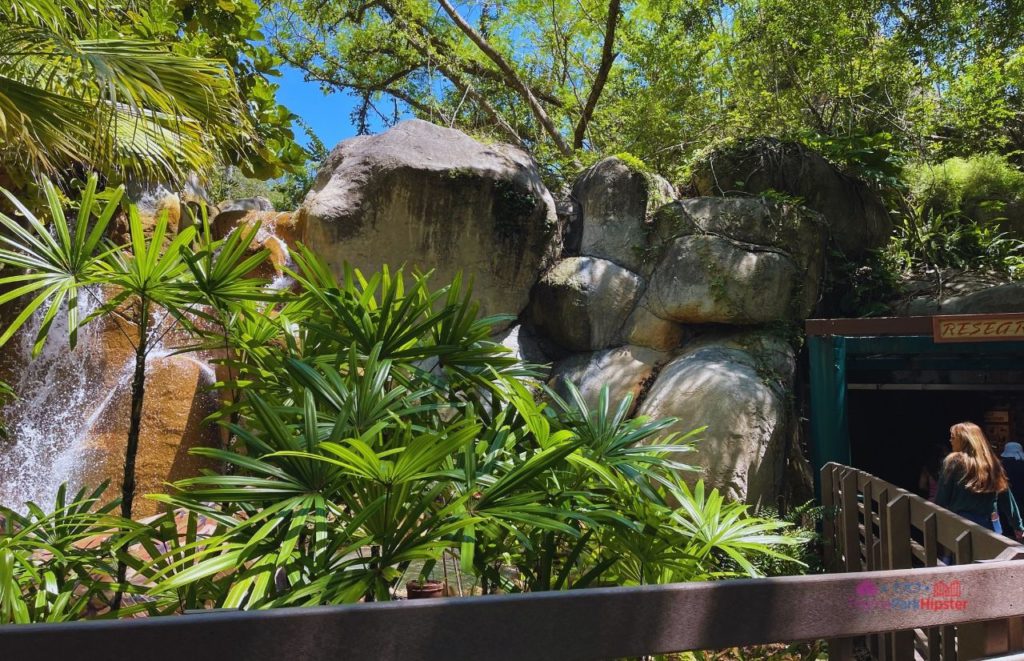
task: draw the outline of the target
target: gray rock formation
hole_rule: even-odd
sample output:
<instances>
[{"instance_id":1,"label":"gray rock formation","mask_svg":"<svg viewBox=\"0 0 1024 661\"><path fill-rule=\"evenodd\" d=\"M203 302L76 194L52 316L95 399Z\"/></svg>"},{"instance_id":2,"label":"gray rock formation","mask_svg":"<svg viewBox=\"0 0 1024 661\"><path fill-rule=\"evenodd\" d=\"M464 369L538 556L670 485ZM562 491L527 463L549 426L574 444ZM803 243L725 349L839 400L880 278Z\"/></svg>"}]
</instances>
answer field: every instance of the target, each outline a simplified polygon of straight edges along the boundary
<instances>
[{"instance_id":1,"label":"gray rock formation","mask_svg":"<svg viewBox=\"0 0 1024 661\"><path fill-rule=\"evenodd\" d=\"M632 395L634 406L641 391L657 368L669 358L668 354L642 347L624 346L592 353L578 354L557 363L553 369L550 384L561 397L568 398L567 382L573 383L589 406L596 407L602 387L608 386L610 408L613 412L627 395Z\"/></svg>"},{"instance_id":2,"label":"gray rock formation","mask_svg":"<svg viewBox=\"0 0 1024 661\"><path fill-rule=\"evenodd\" d=\"M297 214L303 240L340 275L345 262L366 271L377 271L382 266L435 269L435 283L449 282L459 270L474 279L474 296L480 301L481 314L518 313L526 306L529 292L537 277L559 250L554 202L541 181L536 165L525 152L507 145L485 145L462 133L418 120L408 120L380 135L359 137L343 141L328 156Z\"/></svg>"},{"instance_id":3,"label":"gray rock formation","mask_svg":"<svg viewBox=\"0 0 1024 661\"><path fill-rule=\"evenodd\" d=\"M828 222L833 240L839 249L852 256L883 245L892 231L892 221L880 197L863 182L843 173L820 155L796 143L786 143L771 139L759 139L713 152L694 168L693 185L699 195L730 196L755 196L767 193L787 196L824 215Z\"/></svg>"},{"instance_id":4,"label":"gray rock formation","mask_svg":"<svg viewBox=\"0 0 1024 661\"><path fill-rule=\"evenodd\" d=\"M654 211L675 197L673 189L667 181L656 175L637 171L615 156L600 161L584 173L573 186L572 196L579 206L579 212L566 237L566 249L572 253L606 259L635 272L642 272L645 265L644 253L651 227L649 220Z\"/></svg>"},{"instance_id":5,"label":"gray rock formation","mask_svg":"<svg viewBox=\"0 0 1024 661\"><path fill-rule=\"evenodd\" d=\"M777 319L797 319L805 317L815 306L823 273L827 227L823 216L805 208L756 198L705 198L686 199L666 205L656 213L649 251L652 257L662 255L661 262L656 261L649 296L661 296L666 302L674 298L683 304L696 295L711 304L715 298L722 299L708 318L708 312L682 317L670 314L653 299L645 298L652 312L669 319L699 323L714 321L729 323L754 323ZM693 269L702 272L686 286L687 292L676 291L676 282L690 280ZM679 237L712 236L716 240L690 241L677 245ZM763 271L770 266L764 285L758 284L765 273L752 273L746 270L756 265ZM744 312L752 296L765 305L755 304L754 316ZM672 272L673 263L685 271L678 274ZM791 276L787 276L789 263L795 268ZM729 317L730 308L739 315L734 319ZM790 281L788 288L782 280L788 277ZM775 253L770 257L760 257L765 253Z\"/></svg>"},{"instance_id":6,"label":"gray rock formation","mask_svg":"<svg viewBox=\"0 0 1024 661\"><path fill-rule=\"evenodd\" d=\"M643 289L643 281L638 275L607 260L589 257L570 257L560 261L543 275L533 291L528 316L531 327L568 351L588 351L608 347L617 341L624 323Z\"/></svg>"},{"instance_id":7,"label":"gray rock formation","mask_svg":"<svg viewBox=\"0 0 1024 661\"><path fill-rule=\"evenodd\" d=\"M901 284L902 298L892 304L892 314L904 316L947 314L999 313L1024 311L1024 283L1009 282L989 274L953 271L946 269L941 275L941 290L939 286L940 279L936 273L929 279L909 280Z\"/></svg>"},{"instance_id":8,"label":"gray rock formation","mask_svg":"<svg viewBox=\"0 0 1024 661\"><path fill-rule=\"evenodd\" d=\"M802 206L781 203L760 198L730 198L700 197L686 199L668 204L658 210L654 222L654 241L661 243L682 236L697 234L711 234L743 243L775 248L787 253L801 269L809 272L808 278L820 278L820 265L823 261L828 229L825 217Z\"/></svg>"},{"instance_id":9,"label":"gray rock formation","mask_svg":"<svg viewBox=\"0 0 1024 661\"><path fill-rule=\"evenodd\" d=\"M758 373L758 360L741 349L707 343L674 359L663 367L639 410L639 414L655 418L678 417L674 430L683 433L707 425L696 445L696 453L679 456L678 460L702 468L700 474L687 476L689 482L700 478L722 490L727 497L752 503L773 504L782 482L788 433L787 412L784 393L777 385L769 382Z\"/></svg>"},{"instance_id":10,"label":"gray rock formation","mask_svg":"<svg viewBox=\"0 0 1024 661\"><path fill-rule=\"evenodd\" d=\"M802 284L796 266L791 259L779 252L745 246L717 236L694 235L675 239L657 266L643 300L652 313L661 318L688 324L724 323L731 324L755 324L796 318L799 314L792 304L798 285Z\"/></svg>"},{"instance_id":11,"label":"gray rock formation","mask_svg":"<svg viewBox=\"0 0 1024 661\"><path fill-rule=\"evenodd\" d=\"M740 198L708 197L671 201L651 213L642 178L615 159L606 159L587 172L573 189L581 210L569 234L583 256L564 259L543 276L533 292L527 319L540 338L575 353L555 363L549 384L565 396L567 382L574 382L590 405L596 404L601 387L608 385L613 402L632 392L638 399L638 415L679 418L677 432L708 425L697 453L679 459L699 466L709 486L722 488L730 497L772 504L784 484L783 471L805 463L796 451L787 459L788 441L793 435L789 396L795 371L795 354L789 338L765 328L802 320L817 302L829 225L821 214L797 205L753 197Z\"/></svg>"},{"instance_id":12,"label":"gray rock formation","mask_svg":"<svg viewBox=\"0 0 1024 661\"><path fill-rule=\"evenodd\" d=\"M680 324L657 316L650 310L646 301L641 300L634 308L624 325L621 335L624 342L649 348L659 351L670 351L681 346L686 336L686 329Z\"/></svg>"}]
</instances>

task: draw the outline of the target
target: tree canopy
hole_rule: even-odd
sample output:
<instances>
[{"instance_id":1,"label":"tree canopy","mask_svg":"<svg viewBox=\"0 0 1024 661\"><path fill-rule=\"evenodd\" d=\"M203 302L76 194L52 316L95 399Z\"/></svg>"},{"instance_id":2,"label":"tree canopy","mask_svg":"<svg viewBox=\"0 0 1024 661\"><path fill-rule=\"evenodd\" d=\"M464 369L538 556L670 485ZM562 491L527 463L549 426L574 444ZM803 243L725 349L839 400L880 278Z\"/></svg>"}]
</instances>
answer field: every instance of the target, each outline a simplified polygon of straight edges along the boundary
<instances>
[{"instance_id":1,"label":"tree canopy","mask_svg":"<svg viewBox=\"0 0 1024 661\"><path fill-rule=\"evenodd\" d=\"M365 132L372 117L388 123L407 113L528 146L544 159L627 151L662 169L679 163L695 150L724 138L765 133L802 139L822 149L855 154L866 145L909 152L921 157L947 157L988 150L1013 155L1024 146L1024 46L1021 39L1024 11L1019 0L943 0L939 2L872 0L826 0L810 3L793 0L516 0L455 3L451 0L284 0L269 7L267 22L274 51L328 91L348 90L364 99L353 120Z\"/></svg>"},{"instance_id":2,"label":"tree canopy","mask_svg":"<svg viewBox=\"0 0 1024 661\"><path fill-rule=\"evenodd\" d=\"M144 0L104 3L90 1L12 0L0 8L0 169L17 184L79 168L100 171L108 181L147 180L177 184L193 173L205 174L217 163L236 164L259 176L275 176L302 163L305 156L294 142L290 126L292 115L275 101L275 86L269 80L276 61L259 42L259 7L251 0L225 0L215 3Z\"/></svg>"}]
</instances>

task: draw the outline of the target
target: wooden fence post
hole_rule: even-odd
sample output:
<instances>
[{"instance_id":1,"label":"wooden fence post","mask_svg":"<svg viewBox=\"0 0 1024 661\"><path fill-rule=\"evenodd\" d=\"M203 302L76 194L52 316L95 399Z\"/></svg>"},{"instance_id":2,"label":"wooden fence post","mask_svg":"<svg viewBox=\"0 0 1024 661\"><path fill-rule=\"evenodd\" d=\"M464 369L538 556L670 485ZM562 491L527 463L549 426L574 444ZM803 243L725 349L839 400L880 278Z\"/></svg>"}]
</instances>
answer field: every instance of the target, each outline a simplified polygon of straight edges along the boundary
<instances>
[{"instance_id":1,"label":"wooden fence post","mask_svg":"<svg viewBox=\"0 0 1024 661\"><path fill-rule=\"evenodd\" d=\"M885 505L887 512L887 533L888 551L886 561L887 569L910 569L912 565L911 532L911 512L910 497L906 494L901 494ZM910 630L896 631L888 636L888 658L894 661L914 661L914 632Z\"/></svg>"},{"instance_id":2,"label":"wooden fence post","mask_svg":"<svg viewBox=\"0 0 1024 661\"><path fill-rule=\"evenodd\" d=\"M830 573L839 571L839 550L836 538L836 520L837 513L835 505L838 488L838 482L836 478L837 465L830 462L821 469L822 526L823 550L825 565Z\"/></svg>"},{"instance_id":3,"label":"wooden fence post","mask_svg":"<svg viewBox=\"0 0 1024 661\"><path fill-rule=\"evenodd\" d=\"M849 469L842 475L842 512L844 552L845 560L845 572L858 572L863 570L860 552L860 540L858 516L859 510L857 494L858 490L858 483L856 471Z\"/></svg>"},{"instance_id":4,"label":"wooden fence post","mask_svg":"<svg viewBox=\"0 0 1024 661\"><path fill-rule=\"evenodd\" d=\"M863 570L860 553L860 537L858 521L858 476L855 470L836 466L832 474L833 485L841 485L839 521L841 528L842 552L845 562L841 561L838 547L836 551L836 566L832 571L858 572ZM855 657L853 650L853 639L849 638L829 639L829 661L852 661Z\"/></svg>"}]
</instances>

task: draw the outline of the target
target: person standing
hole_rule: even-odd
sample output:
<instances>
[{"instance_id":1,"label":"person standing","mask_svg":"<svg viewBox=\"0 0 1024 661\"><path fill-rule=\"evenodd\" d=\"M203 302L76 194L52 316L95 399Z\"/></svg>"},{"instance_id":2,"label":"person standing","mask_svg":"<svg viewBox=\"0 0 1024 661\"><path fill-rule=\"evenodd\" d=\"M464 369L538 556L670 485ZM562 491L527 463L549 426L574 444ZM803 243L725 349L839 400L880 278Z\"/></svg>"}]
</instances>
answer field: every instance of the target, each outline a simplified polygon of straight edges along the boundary
<instances>
[{"instance_id":1,"label":"person standing","mask_svg":"<svg viewBox=\"0 0 1024 661\"><path fill-rule=\"evenodd\" d=\"M981 428L970 422L961 422L950 427L950 442L953 450L944 461L939 480L935 503L961 516L999 534L1003 532L1000 518L1001 514L1012 528L1012 536L1019 538L1024 531L1024 527L1017 504L1010 494L1009 483L1006 472L991 448Z\"/></svg>"}]
</instances>

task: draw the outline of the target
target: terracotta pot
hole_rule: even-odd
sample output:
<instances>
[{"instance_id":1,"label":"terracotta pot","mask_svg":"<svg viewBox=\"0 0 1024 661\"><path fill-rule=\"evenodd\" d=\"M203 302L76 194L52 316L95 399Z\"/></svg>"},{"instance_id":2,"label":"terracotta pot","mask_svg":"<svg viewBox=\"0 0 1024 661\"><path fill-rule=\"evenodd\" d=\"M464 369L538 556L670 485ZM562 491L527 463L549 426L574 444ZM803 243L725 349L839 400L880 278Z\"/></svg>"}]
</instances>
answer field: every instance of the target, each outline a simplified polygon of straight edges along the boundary
<instances>
[{"instance_id":1,"label":"terracotta pot","mask_svg":"<svg viewBox=\"0 0 1024 661\"><path fill-rule=\"evenodd\" d=\"M444 581L430 580L425 581L409 581L406 585L407 596L409 600L416 599L438 598L446 596L446 585Z\"/></svg>"}]
</instances>

